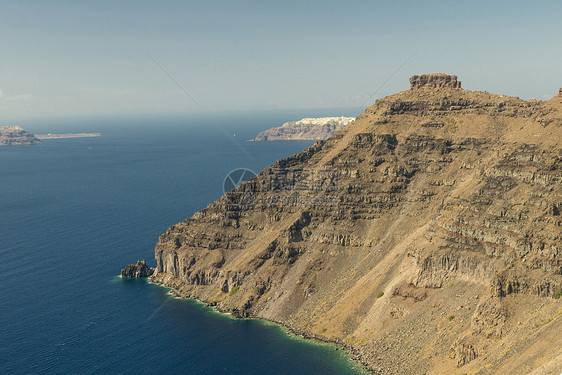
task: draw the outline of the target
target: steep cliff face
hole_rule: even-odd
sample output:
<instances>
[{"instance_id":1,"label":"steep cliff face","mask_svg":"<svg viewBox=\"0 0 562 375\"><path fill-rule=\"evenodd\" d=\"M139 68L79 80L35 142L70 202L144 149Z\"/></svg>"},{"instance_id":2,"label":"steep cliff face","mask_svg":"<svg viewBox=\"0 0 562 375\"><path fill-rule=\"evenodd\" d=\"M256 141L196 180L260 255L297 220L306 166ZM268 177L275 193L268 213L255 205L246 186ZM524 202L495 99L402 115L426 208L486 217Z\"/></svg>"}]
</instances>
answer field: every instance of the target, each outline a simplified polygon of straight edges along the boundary
<instances>
[{"instance_id":1,"label":"steep cliff face","mask_svg":"<svg viewBox=\"0 0 562 375\"><path fill-rule=\"evenodd\" d=\"M16 126L0 126L0 146L21 145L30 145L40 143L39 139L38 139L32 134L24 130L20 127Z\"/></svg>"},{"instance_id":2,"label":"steep cliff face","mask_svg":"<svg viewBox=\"0 0 562 375\"><path fill-rule=\"evenodd\" d=\"M164 232L156 246L157 271L152 280L175 288L180 295L196 298L237 315L259 317L279 322L297 332L349 345L355 357L377 374L457 374L470 373L550 374L562 367L562 299L557 298L562 288L561 220L562 200L562 96L544 102L460 89L456 76L426 75L411 77L411 89L379 100L346 128L297 155L278 162L185 221Z\"/></svg>"}]
</instances>

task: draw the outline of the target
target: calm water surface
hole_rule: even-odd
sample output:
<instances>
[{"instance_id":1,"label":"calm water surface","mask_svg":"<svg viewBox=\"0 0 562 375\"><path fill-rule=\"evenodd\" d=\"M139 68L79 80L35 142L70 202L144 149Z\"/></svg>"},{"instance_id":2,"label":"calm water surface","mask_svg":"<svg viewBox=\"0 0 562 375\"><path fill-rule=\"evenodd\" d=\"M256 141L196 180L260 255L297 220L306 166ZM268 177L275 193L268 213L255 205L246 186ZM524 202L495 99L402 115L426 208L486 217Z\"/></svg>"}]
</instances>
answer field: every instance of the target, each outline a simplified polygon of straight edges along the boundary
<instances>
[{"instance_id":1,"label":"calm water surface","mask_svg":"<svg viewBox=\"0 0 562 375\"><path fill-rule=\"evenodd\" d=\"M309 142L248 143L243 141L282 119L264 116L221 118L220 129L207 121L191 119L91 121L50 127L49 131L102 131L105 137L44 141L40 146L0 148L0 326L0 370L5 374L48 374L93 373L124 374L153 372L175 374L360 374L342 353L330 346L314 344L286 335L279 327L257 320L237 320L218 314L196 302L170 298L166 289L138 280L125 281L116 277L123 266L144 257L153 266L153 248L159 235L171 225L191 215L221 195L224 178L229 171L242 167L258 171L278 159L300 151L313 143Z\"/></svg>"}]
</instances>

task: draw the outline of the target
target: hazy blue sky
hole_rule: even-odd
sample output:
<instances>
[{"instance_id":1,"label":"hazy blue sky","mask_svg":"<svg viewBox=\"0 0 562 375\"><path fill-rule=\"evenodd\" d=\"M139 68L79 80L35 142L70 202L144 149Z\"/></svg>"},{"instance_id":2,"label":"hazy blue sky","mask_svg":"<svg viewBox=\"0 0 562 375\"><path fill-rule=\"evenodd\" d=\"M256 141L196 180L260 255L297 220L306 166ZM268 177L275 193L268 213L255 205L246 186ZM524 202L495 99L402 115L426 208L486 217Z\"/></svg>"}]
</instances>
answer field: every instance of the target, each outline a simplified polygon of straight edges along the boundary
<instances>
[{"instance_id":1,"label":"hazy blue sky","mask_svg":"<svg viewBox=\"0 0 562 375\"><path fill-rule=\"evenodd\" d=\"M359 106L411 56L407 62L375 96L379 97L409 88L407 79L414 74L436 72L458 74L465 88L539 99L551 98L562 85L562 40L561 36L562 2L558 1L270 1L144 1L140 0L50 1L1 0L0 5L0 123L42 117L159 113L187 113L200 111L147 56L153 56L207 111Z\"/></svg>"}]
</instances>

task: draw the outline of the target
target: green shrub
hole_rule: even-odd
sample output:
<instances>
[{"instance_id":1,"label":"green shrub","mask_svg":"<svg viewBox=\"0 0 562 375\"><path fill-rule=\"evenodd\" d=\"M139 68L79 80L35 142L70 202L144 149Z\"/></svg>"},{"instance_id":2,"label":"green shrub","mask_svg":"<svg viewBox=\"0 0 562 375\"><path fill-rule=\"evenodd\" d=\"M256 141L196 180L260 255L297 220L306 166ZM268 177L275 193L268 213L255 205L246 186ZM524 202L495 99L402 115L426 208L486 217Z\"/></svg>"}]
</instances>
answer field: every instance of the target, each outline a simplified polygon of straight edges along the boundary
<instances>
[{"instance_id":1,"label":"green shrub","mask_svg":"<svg viewBox=\"0 0 562 375\"><path fill-rule=\"evenodd\" d=\"M384 291L379 291L377 295L377 299L382 297L384 295Z\"/></svg>"},{"instance_id":2,"label":"green shrub","mask_svg":"<svg viewBox=\"0 0 562 375\"><path fill-rule=\"evenodd\" d=\"M238 291L239 290L239 286L236 286L232 288L229 295L231 296L235 295Z\"/></svg>"},{"instance_id":3,"label":"green shrub","mask_svg":"<svg viewBox=\"0 0 562 375\"><path fill-rule=\"evenodd\" d=\"M555 293L554 292L553 298L555 299L559 299L562 295L562 289L560 290Z\"/></svg>"},{"instance_id":4,"label":"green shrub","mask_svg":"<svg viewBox=\"0 0 562 375\"><path fill-rule=\"evenodd\" d=\"M454 315L450 315L448 318L449 321L451 321L456 317Z\"/></svg>"},{"instance_id":5,"label":"green shrub","mask_svg":"<svg viewBox=\"0 0 562 375\"><path fill-rule=\"evenodd\" d=\"M321 332L321 333L325 333L327 330L327 328L324 328Z\"/></svg>"}]
</instances>

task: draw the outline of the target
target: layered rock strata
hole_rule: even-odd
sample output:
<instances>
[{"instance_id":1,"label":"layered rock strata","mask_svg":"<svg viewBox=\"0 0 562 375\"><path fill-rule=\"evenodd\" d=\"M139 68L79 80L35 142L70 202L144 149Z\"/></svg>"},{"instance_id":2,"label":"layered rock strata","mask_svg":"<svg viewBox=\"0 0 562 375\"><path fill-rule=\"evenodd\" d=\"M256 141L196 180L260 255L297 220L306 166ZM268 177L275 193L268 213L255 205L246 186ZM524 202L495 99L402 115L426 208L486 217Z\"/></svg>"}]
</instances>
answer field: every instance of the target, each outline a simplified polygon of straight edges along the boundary
<instances>
[{"instance_id":1,"label":"layered rock strata","mask_svg":"<svg viewBox=\"0 0 562 375\"><path fill-rule=\"evenodd\" d=\"M437 75L412 76L411 89L378 100L344 130L296 155L272 164L255 177L161 235L155 250L157 269L154 281L174 288L179 295L196 299L238 316L259 317L280 323L297 333L346 345L355 358L376 374L551 374L562 369L562 298L562 228L562 99L558 96L544 102L462 89L455 76Z\"/></svg>"}]
</instances>

